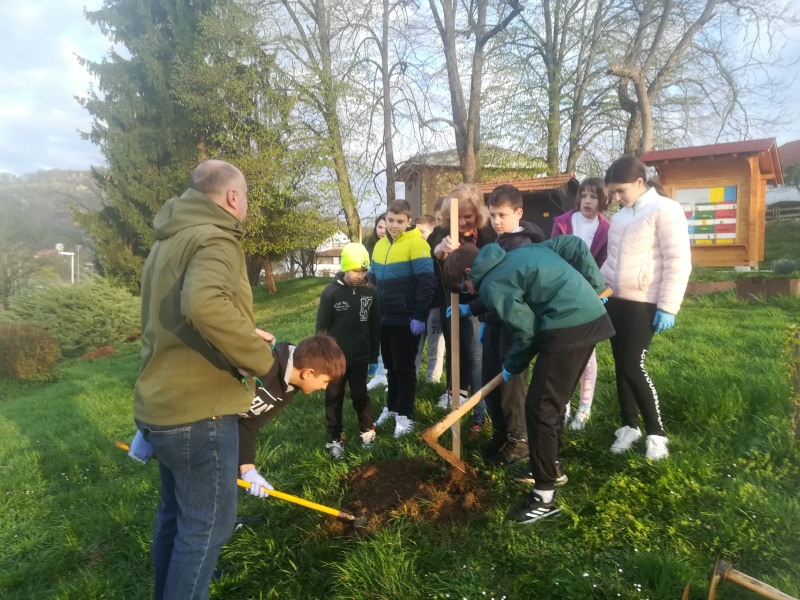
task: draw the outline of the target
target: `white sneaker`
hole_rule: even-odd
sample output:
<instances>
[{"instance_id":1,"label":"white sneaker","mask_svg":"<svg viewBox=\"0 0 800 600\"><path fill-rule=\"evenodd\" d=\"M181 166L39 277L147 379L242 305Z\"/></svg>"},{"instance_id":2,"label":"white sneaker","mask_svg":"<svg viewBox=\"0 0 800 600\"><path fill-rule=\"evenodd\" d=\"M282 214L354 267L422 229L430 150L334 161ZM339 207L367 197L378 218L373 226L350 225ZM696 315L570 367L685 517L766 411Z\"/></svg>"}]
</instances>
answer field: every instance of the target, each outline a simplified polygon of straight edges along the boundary
<instances>
[{"instance_id":1,"label":"white sneaker","mask_svg":"<svg viewBox=\"0 0 800 600\"><path fill-rule=\"evenodd\" d=\"M617 439L612 445L610 449L612 453L621 453L630 449L634 442L638 440L642 435L639 428L632 428L628 426L625 426L616 430L615 435Z\"/></svg>"},{"instance_id":2,"label":"white sneaker","mask_svg":"<svg viewBox=\"0 0 800 600\"><path fill-rule=\"evenodd\" d=\"M667 446L669 440L666 436L654 435L648 435L646 438L646 458L657 460L666 458L670 455Z\"/></svg>"},{"instance_id":3,"label":"white sneaker","mask_svg":"<svg viewBox=\"0 0 800 600\"><path fill-rule=\"evenodd\" d=\"M389 384L385 375L376 375L367 383L367 390L372 390L379 387L385 387Z\"/></svg>"},{"instance_id":4,"label":"white sneaker","mask_svg":"<svg viewBox=\"0 0 800 600\"><path fill-rule=\"evenodd\" d=\"M590 412L578 409L570 422L570 430L583 430L590 416Z\"/></svg>"},{"instance_id":5,"label":"white sneaker","mask_svg":"<svg viewBox=\"0 0 800 600\"><path fill-rule=\"evenodd\" d=\"M451 409L451 395L449 391L447 391L439 397L439 402L437 403L437 407L447 410ZM460 390L460 404L464 402L468 399L467 390Z\"/></svg>"},{"instance_id":6,"label":"white sneaker","mask_svg":"<svg viewBox=\"0 0 800 600\"><path fill-rule=\"evenodd\" d=\"M395 418L398 414L394 411L389 411L388 407L384 407L381 413L378 418L373 425L377 427L381 425L390 418Z\"/></svg>"},{"instance_id":7,"label":"white sneaker","mask_svg":"<svg viewBox=\"0 0 800 600\"><path fill-rule=\"evenodd\" d=\"M367 449L372 447L376 438L376 434L373 426L373 429L360 433L361 440L363 448Z\"/></svg>"},{"instance_id":8,"label":"white sneaker","mask_svg":"<svg viewBox=\"0 0 800 600\"><path fill-rule=\"evenodd\" d=\"M325 444L330 454L333 460L341 460L344 455L344 448L343 441L341 438L338 440L333 440Z\"/></svg>"},{"instance_id":9,"label":"white sneaker","mask_svg":"<svg viewBox=\"0 0 800 600\"><path fill-rule=\"evenodd\" d=\"M409 417L401 415L396 415L396 422L394 434L394 437L397 438L412 432L414 423Z\"/></svg>"}]
</instances>

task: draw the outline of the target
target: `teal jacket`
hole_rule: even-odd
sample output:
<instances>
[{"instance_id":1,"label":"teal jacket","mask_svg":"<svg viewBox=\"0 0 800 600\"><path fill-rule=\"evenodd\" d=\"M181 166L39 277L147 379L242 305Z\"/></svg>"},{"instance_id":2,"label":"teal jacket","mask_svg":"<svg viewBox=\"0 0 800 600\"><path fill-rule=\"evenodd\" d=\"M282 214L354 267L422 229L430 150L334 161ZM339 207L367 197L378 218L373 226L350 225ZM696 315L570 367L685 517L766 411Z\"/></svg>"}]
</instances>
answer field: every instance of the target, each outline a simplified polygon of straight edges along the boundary
<instances>
[{"instance_id":1,"label":"teal jacket","mask_svg":"<svg viewBox=\"0 0 800 600\"><path fill-rule=\"evenodd\" d=\"M604 279L586 244L576 236L564 235L536 244L530 244L509 252L505 251L496 243L485 246L476 258L469 276L486 307L500 318L513 336L513 345L504 362L505 369L512 373L521 373L536 353L535 337L542 332L575 327L591 323L607 314L598 294L605 289Z\"/></svg>"}]
</instances>

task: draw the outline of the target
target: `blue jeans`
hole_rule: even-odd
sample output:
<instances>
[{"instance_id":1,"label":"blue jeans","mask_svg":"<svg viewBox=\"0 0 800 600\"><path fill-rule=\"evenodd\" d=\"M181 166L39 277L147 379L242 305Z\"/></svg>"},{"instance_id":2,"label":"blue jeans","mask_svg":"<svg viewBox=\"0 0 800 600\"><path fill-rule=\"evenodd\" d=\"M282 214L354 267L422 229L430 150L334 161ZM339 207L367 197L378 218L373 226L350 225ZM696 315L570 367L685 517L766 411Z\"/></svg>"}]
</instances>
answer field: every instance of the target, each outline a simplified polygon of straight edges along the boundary
<instances>
[{"instance_id":1,"label":"blue jeans","mask_svg":"<svg viewBox=\"0 0 800 600\"><path fill-rule=\"evenodd\" d=\"M462 348L465 353L468 367L470 394L474 394L480 390L482 386L482 347L479 340L480 321L476 316L460 317L460 331ZM483 423L487 417L487 409L485 399L481 399L473 409L473 418L475 423ZM465 382L461 381L461 387L465 388Z\"/></svg>"},{"instance_id":2,"label":"blue jeans","mask_svg":"<svg viewBox=\"0 0 800 600\"><path fill-rule=\"evenodd\" d=\"M152 545L152 552L155 580L155 600L208 600L209 585L215 569L220 550L232 534L236 517L238 461L238 415L228 415L180 425L158 426L137 422L138 427L157 455L161 479L161 501L157 512Z\"/></svg>"}]
</instances>

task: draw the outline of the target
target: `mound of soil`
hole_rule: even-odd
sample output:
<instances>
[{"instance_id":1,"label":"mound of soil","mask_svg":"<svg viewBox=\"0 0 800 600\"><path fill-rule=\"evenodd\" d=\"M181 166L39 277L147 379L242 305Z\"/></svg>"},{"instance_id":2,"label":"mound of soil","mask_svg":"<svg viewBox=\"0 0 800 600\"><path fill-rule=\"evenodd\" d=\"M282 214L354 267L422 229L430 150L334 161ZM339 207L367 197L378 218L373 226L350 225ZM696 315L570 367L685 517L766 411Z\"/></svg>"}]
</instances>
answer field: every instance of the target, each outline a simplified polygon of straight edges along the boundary
<instances>
[{"instance_id":1,"label":"mound of soil","mask_svg":"<svg viewBox=\"0 0 800 600\"><path fill-rule=\"evenodd\" d=\"M465 474L451 468L443 475L439 464L422 458L407 458L367 464L357 468L342 478L342 484L348 489L348 496L356 499L344 509L368 520L365 528L358 528L360 533L375 531L384 525L391 517L405 515L407 519L413 521L424 520L445 526L465 521L483 512L488 493L474 474ZM339 522L331 522L332 535L343 534L353 527Z\"/></svg>"},{"instance_id":2,"label":"mound of soil","mask_svg":"<svg viewBox=\"0 0 800 600\"><path fill-rule=\"evenodd\" d=\"M112 347L101 347L96 350L92 352L88 353L81 357L81 360L90 359L95 359L104 358L113 354L118 350Z\"/></svg>"}]
</instances>

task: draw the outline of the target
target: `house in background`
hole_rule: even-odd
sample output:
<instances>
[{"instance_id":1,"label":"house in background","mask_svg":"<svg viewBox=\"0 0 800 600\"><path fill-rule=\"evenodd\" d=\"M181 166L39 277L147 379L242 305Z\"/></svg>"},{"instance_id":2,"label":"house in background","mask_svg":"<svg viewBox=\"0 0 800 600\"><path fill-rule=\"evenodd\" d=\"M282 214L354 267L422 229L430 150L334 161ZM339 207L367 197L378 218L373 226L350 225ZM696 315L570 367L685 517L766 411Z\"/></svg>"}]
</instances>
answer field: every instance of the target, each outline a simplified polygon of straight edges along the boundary
<instances>
[{"instance_id":1,"label":"house in background","mask_svg":"<svg viewBox=\"0 0 800 600\"><path fill-rule=\"evenodd\" d=\"M777 148L782 170L787 181L786 185L780 185L768 188L766 196L766 205L770 206L777 203L790 202L800 202L800 189L795 185L789 183L792 178L792 172L795 170L800 170L800 140L796 140L782 145ZM767 216L769 221L773 211L768 211Z\"/></svg>"},{"instance_id":2,"label":"house in background","mask_svg":"<svg viewBox=\"0 0 800 600\"><path fill-rule=\"evenodd\" d=\"M477 184L486 199L497 186L507 184L513 185L523 194L523 219L539 226L548 238L552 231L554 219L559 216L575 208L575 200L579 186L579 182L573 174L569 173L552 176L545 176L521 179L501 180Z\"/></svg>"},{"instance_id":3,"label":"house in background","mask_svg":"<svg viewBox=\"0 0 800 600\"><path fill-rule=\"evenodd\" d=\"M424 214L432 214L435 203L439 197L446 195L457 185L462 182L462 177L457 150L446 151L416 155L402 164L396 172L395 179L405 183L405 198L411 206L413 216ZM530 178L547 173L547 165L544 160L494 146L484 146L481 150L481 179L488 184L495 181Z\"/></svg>"},{"instance_id":4,"label":"house in background","mask_svg":"<svg viewBox=\"0 0 800 600\"><path fill-rule=\"evenodd\" d=\"M341 231L337 231L317 248L312 256L304 251L297 251L294 257L286 257L286 268L295 276L303 276L303 270L307 275L312 273L316 276L323 277L333 276L340 271L342 249L350 240L347 234Z\"/></svg>"}]
</instances>

